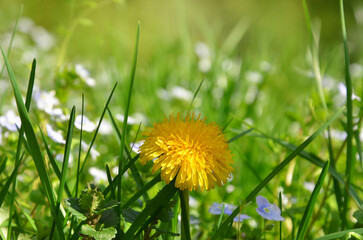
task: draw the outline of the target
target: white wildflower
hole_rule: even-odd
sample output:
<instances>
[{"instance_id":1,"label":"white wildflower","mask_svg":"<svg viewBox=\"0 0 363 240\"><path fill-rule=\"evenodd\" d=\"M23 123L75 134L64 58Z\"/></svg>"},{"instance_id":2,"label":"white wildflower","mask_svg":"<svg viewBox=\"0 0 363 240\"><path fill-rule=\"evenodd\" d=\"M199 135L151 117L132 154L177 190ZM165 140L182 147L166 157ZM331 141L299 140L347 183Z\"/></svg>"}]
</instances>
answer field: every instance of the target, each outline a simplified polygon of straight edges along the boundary
<instances>
[{"instance_id":1,"label":"white wildflower","mask_svg":"<svg viewBox=\"0 0 363 240\"><path fill-rule=\"evenodd\" d=\"M98 184L103 181L107 181L107 175L105 171L95 167L91 167L90 169L89 167L89 174L93 176L94 178L95 183Z\"/></svg>"},{"instance_id":2,"label":"white wildflower","mask_svg":"<svg viewBox=\"0 0 363 240\"><path fill-rule=\"evenodd\" d=\"M46 51L50 50L54 45L55 47L55 39L52 34L51 34L44 28L39 26L35 26L37 27L32 28L30 34L33 40L37 45L40 48L45 51Z\"/></svg>"},{"instance_id":3,"label":"white wildflower","mask_svg":"<svg viewBox=\"0 0 363 240\"><path fill-rule=\"evenodd\" d=\"M179 86L176 86L172 88L170 94L171 92L171 96L177 99L187 101L191 101L193 97L193 93L190 91L184 88Z\"/></svg>"},{"instance_id":4,"label":"white wildflower","mask_svg":"<svg viewBox=\"0 0 363 240\"><path fill-rule=\"evenodd\" d=\"M108 135L111 134L113 129L111 123L108 121L104 119L103 120L99 129L99 133L104 135Z\"/></svg>"},{"instance_id":5,"label":"white wildflower","mask_svg":"<svg viewBox=\"0 0 363 240\"><path fill-rule=\"evenodd\" d=\"M59 155L58 153L55 157L56 160L62 163L63 163L64 159L64 154L59 153ZM67 166L70 166L73 162L74 158L73 160L73 155L71 154L70 153L68 161L69 165Z\"/></svg>"},{"instance_id":6,"label":"white wildflower","mask_svg":"<svg viewBox=\"0 0 363 240\"><path fill-rule=\"evenodd\" d=\"M77 129L81 129L82 126L82 130L88 132L93 132L95 130L96 126L96 125L85 116L83 114L83 125L82 122L82 115L78 115L75 120L74 124Z\"/></svg>"},{"instance_id":7,"label":"white wildflower","mask_svg":"<svg viewBox=\"0 0 363 240\"><path fill-rule=\"evenodd\" d=\"M49 92L45 91L41 91L35 90L33 96L36 103L37 108L44 111L49 114L52 113L54 106L58 105L59 103L59 102L58 98L55 97L56 93L54 90L53 90Z\"/></svg>"},{"instance_id":8,"label":"white wildflower","mask_svg":"<svg viewBox=\"0 0 363 240\"><path fill-rule=\"evenodd\" d=\"M136 113L131 116L129 115L127 120L127 124L132 125L136 125L142 123L140 122L145 123L147 122L147 120L146 116L140 113ZM116 119L117 119L122 122L124 121L124 115L122 114L116 114Z\"/></svg>"},{"instance_id":9,"label":"white wildflower","mask_svg":"<svg viewBox=\"0 0 363 240\"><path fill-rule=\"evenodd\" d=\"M210 58L203 58L198 61L198 68L201 72L206 73L210 71L212 66L212 63Z\"/></svg>"},{"instance_id":10,"label":"white wildflower","mask_svg":"<svg viewBox=\"0 0 363 240\"><path fill-rule=\"evenodd\" d=\"M60 130L56 131L53 129L51 125L47 124L46 123L46 128L48 136L55 142L57 143L64 144L66 143L65 139L64 139L61 131Z\"/></svg>"},{"instance_id":11,"label":"white wildflower","mask_svg":"<svg viewBox=\"0 0 363 240\"><path fill-rule=\"evenodd\" d=\"M17 131L21 126L21 121L20 117L16 116L14 112L12 110L8 110L4 116L0 116L0 126L7 128L10 131Z\"/></svg>"},{"instance_id":12,"label":"white wildflower","mask_svg":"<svg viewBox=\"0 0 363 240\"><path fill-rule=\"evenodd\" d=\"M340 95L346 98L347 97L346 93L347 95L347 89L345 85L346 84L341 83L338 83L338 88ZM356 100L360 101L361 100L360 97L359 97L353 93L352 94L352 100Z\"/></svg>"},{"instance_id":13,"label":"white wildflower","mask_svg":"<svg viewBox=\"0 0 363 240\"><path fill-rule=\"evenodd\" d=\"M210 49L209 48L205 43L201 42L197 42L195 45L194 50L196 54L200 59L205 58L209 58L211 55Z\"/></svg>"},{"instance_id":14,"label":"white wildflower","mask_svg":"<svg viewBox=\"0 0 363 240\"><path fill-rule=\"evenodd\" d=\"M262 83L263 79L263 75L262 77L261 73L254 71L247 71L245 74L245 78L250 82L255 84L259 84Z\"/></svg>"},{"instance_id":15,"label":"white wildflower","mask_svg":"<svg viewBox=\"0 0 363 240\"><path fill-rule=\"evenodd\" d=\"M95 86L96 83L94 78L91 78L90 75L89 71L82 65L80 64L76 64L75 67L75 71L78 76L89 86L91 87Z\"/></svg>"},{"instance_id":16,"label":"white wildflower","mask_svg":"<svg viewBox=\"0 0 363 240\"><path fill-rule=\"evenodd\" d=\"M138 153L136 154L140 153L140 147L143 145L144 141L143 139L142 141L136 142L132 144L130 144L130 146L133 152Z\"/></svg>"},{"instance_id":17,"label":"white wildflower","mask_svg":"<svg viewBox=\"0 0 363 240\"><path fill-rule=\"evenodd\" d=\"M272 64L266 61L262 61L260 64L260 66L259 66L261 71L266 72L271 72L269 71L273 70L273 66L271 65Z\"/></svg>"},{"instance_id":18,"label":"white wildflower","mask_svg":"<svg viewBox=\"0 0 363 240\"><path fill-rule=\"evenodd\" d=\"M90 151L90 153L92 160L96 160L100 155L100 153L96 150L95 149L93 146ZM82 141L81 144L83 151L88 151L89 147L89 146L86 142Z\"/></svg>"}]
</instances>

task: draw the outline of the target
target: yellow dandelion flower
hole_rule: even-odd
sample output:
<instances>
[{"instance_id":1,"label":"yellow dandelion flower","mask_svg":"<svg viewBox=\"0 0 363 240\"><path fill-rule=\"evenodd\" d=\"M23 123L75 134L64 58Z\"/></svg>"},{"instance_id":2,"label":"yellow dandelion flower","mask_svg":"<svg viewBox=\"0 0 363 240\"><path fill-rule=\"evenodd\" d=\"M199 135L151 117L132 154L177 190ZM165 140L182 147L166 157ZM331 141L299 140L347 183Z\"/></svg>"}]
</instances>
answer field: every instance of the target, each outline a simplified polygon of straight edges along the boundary
<instances>
[{"instance_id":1,"label":"yellow dandelion flower","mask_svg":"<svg viewBox=\"0 0 363 240\"><path fill-rule=\"evenodd\" d=\"M196 119L194 114L188 116L183 120L179 113L177 116L171 115L160 123L155 123L153 127L146 130L143 134L146 137L143 144L140 148L140 158L142 164L146 164L147 161L154 160L153 168L152 169L154 173L161 168L161 177L167 184L176 177L175 186L180 189L197 190L203 191L213 189L215 185L222 186L230 176L233 169L231 165L233 163L232 156L225 137L218 126L214 123L206 123L205 119L200 119L200 114Z\"/></svg>"}]
</instances>

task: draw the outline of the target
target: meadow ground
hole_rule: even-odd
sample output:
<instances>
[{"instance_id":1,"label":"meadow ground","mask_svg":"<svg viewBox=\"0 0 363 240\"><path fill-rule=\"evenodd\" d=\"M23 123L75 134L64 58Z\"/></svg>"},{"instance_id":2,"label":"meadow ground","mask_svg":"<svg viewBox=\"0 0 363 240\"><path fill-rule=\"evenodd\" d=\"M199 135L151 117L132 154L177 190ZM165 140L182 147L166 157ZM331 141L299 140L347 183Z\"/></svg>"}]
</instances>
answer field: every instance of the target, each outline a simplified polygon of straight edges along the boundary
<instances>
[{"instance_id":1,"label":"meadow ground","mask_svg":"<svg viewBox=\"0 0 363 240\"><path fill-rule=\"evenodd\" d=\"M363 78L363 4L359 1L236 1L152 1L82 0L78 1L0 0L0 46L3 50L0 66L0 238L9 239L209 239L363 239L363 188L362 118Z\"/></svg>"}]
</instances>

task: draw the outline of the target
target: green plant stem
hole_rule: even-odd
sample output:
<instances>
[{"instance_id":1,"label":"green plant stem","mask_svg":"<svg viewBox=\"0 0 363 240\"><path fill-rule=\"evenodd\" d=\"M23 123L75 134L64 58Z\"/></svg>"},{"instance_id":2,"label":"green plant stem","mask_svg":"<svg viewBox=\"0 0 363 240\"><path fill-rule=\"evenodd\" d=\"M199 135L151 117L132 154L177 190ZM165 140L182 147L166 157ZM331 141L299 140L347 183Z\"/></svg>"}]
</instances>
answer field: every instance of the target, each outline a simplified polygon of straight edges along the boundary
<instances>
[{"instance_id":1,"label":"green plant stem","mask_svg":"<svg viewBox=\"0 0 363 240\"><path fill-rule=\"evenodd\" d=\"M188 240L192 239L190 237L189 218L189 191L187 190L179 191L179 192L181 207L181 240Z\"/></svg>"},{"instance_id":2,"label":"green plant stem","mask_svg":"<svg viewBox=\"0 0 363 240\"><path fill-rule=\"evenodd\" d=\"M347 41L347 37L345 23L344 11L343 0L340 0L340 11L342 31L343 43L344 48L345 64L345 73L346 93L347 123L347 138L346 161L346 185L349 186L351 181L352 165L353 164L352 159L352 144L353 128L352 95L352 86L349 69L350 62L349 59L349 54ZM349 200L350 196L349 193L348 188L345 188L344 196L343 209L342 229L345 230L348 224L347 221L347 215L349 207Z\"/></svg>"}]
</instances>

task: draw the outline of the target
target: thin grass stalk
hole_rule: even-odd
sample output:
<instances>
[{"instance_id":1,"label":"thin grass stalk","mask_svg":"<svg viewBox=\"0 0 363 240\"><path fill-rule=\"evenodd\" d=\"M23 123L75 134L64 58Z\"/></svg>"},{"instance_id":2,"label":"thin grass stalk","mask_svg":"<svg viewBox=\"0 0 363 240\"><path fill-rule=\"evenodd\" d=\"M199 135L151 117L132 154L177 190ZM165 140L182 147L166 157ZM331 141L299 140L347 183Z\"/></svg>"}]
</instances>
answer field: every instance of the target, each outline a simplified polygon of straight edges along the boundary
<instances>
[{"instance_id":1,"label":"thin grass stalk","mask_svg":"<svg viewBox=\"0 0 363 240\"><path fill-rule=\"evenodd\" d=\"M318 47L317 42L315 38L313 28L311 23L311 19L307 5L306 0L303 0L303 4L306 22L309 33L310 41L310 45L313 63L314 76L315 76L316 81L316 85L317 87L320 100L325 110L327 110L327 106L326 103L322 86L322 78L320 68L318 51Z\"/></svg>"},{"instance_id":2,"label":"thin grass stalk","mask_svg":"<svg viewBox=\"0 0 363 240\"><path fill-rule=\"evenodd\" d=\"M307 206L305 209L304 214L300 223L300 224L296 239L299 240L305 239L305 235L306 235L309 224L309 222L313 213L314 208L316 200L323 185L324 181L325 178L329 168L329 162L328 160L322 170L316 185L312 194L310 198Z\"/></svg>"},{"instance_id":3,"label":"thin grass stalk","mask_svg":"<svg viewBox=\"0 0 363 240\"><path fill-rule=\"evenodd\" d=\"M140 22L138 22L136 37L136 41L135 45L134 54L131 70L130 77L130 83L128 91L127 101L124 118L122 131L121 142L120 154L119 163L119 167L118 171L120 174L123 169L124 159L124 150L126 137L127 129L127 122L128 118L132 92L134 81L135 76L136 68L138 53L139 44L140 26ZM122 196L122 175L119 176L117 187L118 186L117 199L120 203L121 202ZM117 209L118 215L121 215L121 206L118 206ZM118 226L118 234L120 234L120 231L121 227L120 228L121 221Z\"/></svg>"},{"instance_id":4,"label":"thin grass stalk","mask_svg":"<svg viewBox=\"0 0 363 240\"><path fill-rule=\"evenodd\" d=\"M84 159L80 170L79 173L80 174L82 173L88 158L90 154L90 152L96 139L99 129L103 120L103 118L110 102L112 98L114 92L117 86L117 84L116 82L108 98L102 113L97 126L93 137L90 143L88 150Z\"/></svg>"},{"instance_id":5,"label":"thin grass stalk","mask_svg":"<svg viewBox=\"0 0 363 240\"><path fill-rule=\"evenodd\" d=\"M15 157L15 163L14 172L15 174L13 178L13 185L11 198L9 210L8 229L8 240L11 233L11 223L12 219L13 203L15 198L17 178L17 174L18 168L22 159L24 155L20 156L24 135L24 128L20 126L19 135L19 136L17 144L17 149ZM32 67L29 79L26 97L25 103L25 107L28 112L29 112L31 102L31 98L33 90L35 78L36 62L35 58L32 63ZM16 27L18 24L19 19L18 19L16 23ZM22 13L23 8L23 4L21 10ZM10 51L9 50L8 53L8 57L10 53ZM19 17L20 19L21 14L20 13ZM1 72L0 76L0 78L2 74ZM0 205L1 207L1 202Z\"/></svg>"},{"instance_id":6,"label":"thin grass stalk","mask_svg":"<svg viewBox=\"0 0 363 240\"><path fill-rule=\"evenodd\" d=\"M194 95L190 104L186 115L188 116L190 112L191 109L196 97L198 94L204 81L204 78L203 78L198 87L195 93L194 94Z\"/></svg>"},{"instance_id":7,"label":"thin grass stalk","mask_svg":"<svg viewBox=\"0 0 363 240\"><path fill-rule=\"evenodd\" d=\"M8 59L10 57L10 53L12 48L12 45L14 40L15 34L18 28L18 24L23 12L24 5L22 4L21 3L19 14L15 23L14 29L13 29L9 45L8 50L6 55ZM0 74L0 80L2 77L3 73L5 69L5 63L4 63L1 69Z\"/></svg>"},{"instance_id":8,"label":"thin grass stalk","mask_svg":"<svg viewBox=\"0 0 363 240\"><path fill-rule=\"evenodd\" d=\"M75 197L79 196L78 195L79 180L80 170L80 162L82 149L82 145L83 129L84 111L84 95L82 92L82 101L81 118L81 126L80 133L79 148L77 164L76 180L75 187Z\"/></svg>"},{"instance_id":9,"label":"thin grass stalk","mask_svg":"<svg viewBox=\"0 0 363 240\"><path fill-rule=\"evenodd\" d=\"M282 240L282 221L280 221L279 224L279 239ZM282 194L280 190L279 195L279 207L281 210L282 212Z\"/></svg>"},{"instance_id":10,"label":"thin grass stalk","mask_svg":"<svg viewBox=\"0 0 363 240\"><path fill-rule=\"evenodd\" d=\"M351 181L352 173L352 168L353 160L352 162L353 150L352 140L353 136L353 117L352 94L352 85L350 75L349 65L350 65L348 46L347 41L347 37L345 21L343 0L340 0L340 12L342 32L344 50L345 68L346 97L347 119L347 124L346 128L347 134L346 162L346 183L348 187ZM343 207L343 211L342 216L343 214L342 230L346 229L348 222L347 216L349 207L349 201L350 197L349 192L347 188L345 188L344 197Z\"/></svg>"},{"instance_id":11,"label":"thin grass stalk","mask_svg":"<svg viewBox=\"0 0 363 240\"><path fill-rule=\"evenodd\" d=\"M75 108L74 105L71 111L67 134L63 160L61 175L60 184L58 190L58 197L57 197L55 217L53 220L53 222L49 239L51 240L53 237L55 226L56 224L60 224L59 219L60 204L62 199L63 192L66 180L68 169L69 156L70 154L72 139L73 135L73 131L75 116ZM61 239L65 239L63 234L60 234Z\"/></svg>"}]
</instances>

